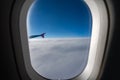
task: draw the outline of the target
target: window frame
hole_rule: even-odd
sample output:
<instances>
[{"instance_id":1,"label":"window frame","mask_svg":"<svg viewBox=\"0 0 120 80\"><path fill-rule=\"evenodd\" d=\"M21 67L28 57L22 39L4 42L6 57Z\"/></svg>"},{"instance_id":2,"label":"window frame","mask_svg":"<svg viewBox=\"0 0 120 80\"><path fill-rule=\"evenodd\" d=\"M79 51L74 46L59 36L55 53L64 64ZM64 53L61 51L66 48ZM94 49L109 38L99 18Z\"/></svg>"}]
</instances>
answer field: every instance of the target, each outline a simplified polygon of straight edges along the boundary
<instances>
[{"instance_id":1,"label":"window frame","mask_svg":"<svg viewBox=\"0 0 120 80\"><path fill-rule=\"evenodd\" d=\"M95 80L97 77L99 73L102 62L103 57L104 53L105 45L107 36L108 22L108 17L106 7L104 1L105 0L85 0L85 1L88 5L91 11L93 20L92 33L91 39L90 50L88 59L88 63L85 69L80 75L75 78L77 80L85 80L90 79ZM15 53L17 62L20 63L21 63L21 59L23 59L24 70L26 70L27 75L33 80L41 80L41 79L45 80L45 78L44 78L37 73L32 67L31 65L28 45L29 45L28 43L28 39L26 25L26 19L28 10L31 4L34 0L27 0L23 2L22 7L20 7L20 13L18 13L19 22L14 21L19 24L20 25L15 24L14 26L18 26L19 30L18 28L19 39L21 40L17 42L19 43L16 47L20 44L21 44L20 48L21 50L22 51L18 52L20 50L16 51L18 50L15 51L21 54L19 54ZM14 36L17 36L17 34L14 34ZM16 42L18 40L15 40L15 44ZM19 58L21 56L24 58ZM16 31L12 33L14 33L17 31L13 30ZM14 24L14 22L11 23ZM20 72L22 73L21 70ZM12 19L14 20L14 18ZM13 15L14 17L14 14Z\"/></svg>"}]
</instances>

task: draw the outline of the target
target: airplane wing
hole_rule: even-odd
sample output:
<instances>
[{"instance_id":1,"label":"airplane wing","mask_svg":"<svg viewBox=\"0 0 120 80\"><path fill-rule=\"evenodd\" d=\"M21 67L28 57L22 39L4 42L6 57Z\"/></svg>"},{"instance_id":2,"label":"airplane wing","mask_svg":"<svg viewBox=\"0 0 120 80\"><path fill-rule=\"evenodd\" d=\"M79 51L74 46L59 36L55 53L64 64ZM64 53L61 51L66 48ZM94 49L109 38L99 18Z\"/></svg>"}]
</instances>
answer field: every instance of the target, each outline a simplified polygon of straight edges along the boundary
<instances>
[{"instance_id":1,"label":"airplane wing","mask_svg":"<svg viewBox=\"0 0 120 80\"><path fill-rule=\"evenodd\" d=\"M32 38L39 37L41 35L32 35L28 38Z\"/></svg>"},{"instance_id":2,"label":"airplane wing","mask_svg":"<svg viewBox=\"0 0 120 80\"><path fill-rule=\"evenodd\" d=\"M44 35L47 33L42 33L44 34L37 35L33 35L29 36L29 38L33 38L41 36L42 38L46 37Z\"/></svg>"}]
</instances>

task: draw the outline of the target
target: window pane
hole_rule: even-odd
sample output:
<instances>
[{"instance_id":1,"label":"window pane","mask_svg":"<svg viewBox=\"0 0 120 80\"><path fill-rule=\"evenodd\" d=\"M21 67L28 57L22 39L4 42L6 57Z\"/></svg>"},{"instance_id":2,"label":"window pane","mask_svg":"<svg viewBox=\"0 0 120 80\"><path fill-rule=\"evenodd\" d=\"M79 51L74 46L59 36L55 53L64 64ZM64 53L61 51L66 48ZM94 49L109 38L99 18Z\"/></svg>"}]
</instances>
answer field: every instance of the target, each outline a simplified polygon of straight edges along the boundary
<instances>
[{"instance_id":1,"label":"window pane","mask_svg":"<svg viewBox=\"0 0 120 80\"><path fill-rule=\"evenodd\" d=\"M75 77L81 73L84 69L87 63L89 52L90 42L92 27L92 18L91 13L86 3L82 0L35 0L30 7L28 11L27 20L27 28L29 44L30 56L32 66L34 70L42 76L48 79L69 79Z\"/></svg>"}]
</instances>

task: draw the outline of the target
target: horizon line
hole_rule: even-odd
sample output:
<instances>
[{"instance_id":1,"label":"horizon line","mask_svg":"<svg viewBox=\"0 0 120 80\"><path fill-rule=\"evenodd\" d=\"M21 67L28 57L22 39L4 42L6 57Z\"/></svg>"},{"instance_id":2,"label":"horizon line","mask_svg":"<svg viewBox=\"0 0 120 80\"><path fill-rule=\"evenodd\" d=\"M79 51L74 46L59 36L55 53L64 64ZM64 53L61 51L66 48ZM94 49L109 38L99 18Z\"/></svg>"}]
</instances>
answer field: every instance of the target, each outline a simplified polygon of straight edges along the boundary
<instances>
[{"instance_id":1,"label":"horizon line","mask_svg":"<svg viewBox=\"0 0 120 80\"><path fill-rule=\"evenodd\" d=\"M50 40L63 39L90 39L92 37L70 37L68 38L36 38L32 39L28 38L28 40Z\"/></svg>"}]
</instances>

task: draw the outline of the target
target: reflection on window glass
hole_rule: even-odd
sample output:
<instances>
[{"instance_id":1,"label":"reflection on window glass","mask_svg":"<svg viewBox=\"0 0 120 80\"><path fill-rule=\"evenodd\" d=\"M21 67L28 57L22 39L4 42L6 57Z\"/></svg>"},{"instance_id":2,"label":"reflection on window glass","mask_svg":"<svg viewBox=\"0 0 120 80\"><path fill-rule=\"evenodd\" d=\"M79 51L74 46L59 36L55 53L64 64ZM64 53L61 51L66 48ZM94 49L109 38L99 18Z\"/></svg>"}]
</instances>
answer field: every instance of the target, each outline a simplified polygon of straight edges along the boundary
<instances>
[{"instance_id":1,"label":"reflection on window glass","mask_svg":"<svg viewBox=\"0 0 120 80\"><path fill-rule=\"evenodd\" d=\"M27 20L27 28L29 44L30 56L32 66L35 71L45 78L50 79L69 79L77 76L83 71L86 66L88 58L89 52L90 42L92 27L92 19L90 11L86 3L82 0L35 0L30 7L28 11Z\"/></svg>"}]
</instances>

